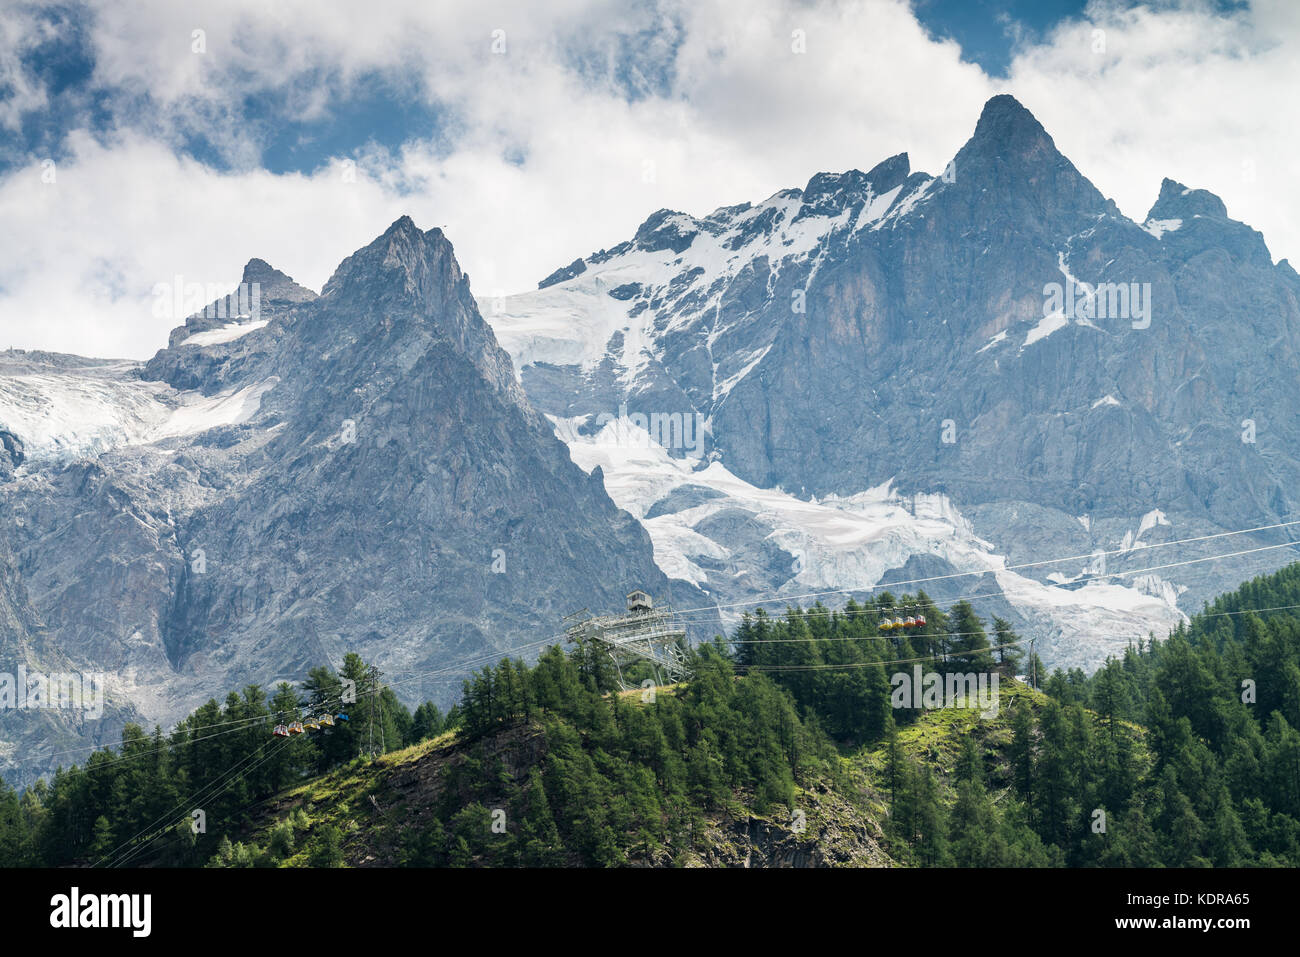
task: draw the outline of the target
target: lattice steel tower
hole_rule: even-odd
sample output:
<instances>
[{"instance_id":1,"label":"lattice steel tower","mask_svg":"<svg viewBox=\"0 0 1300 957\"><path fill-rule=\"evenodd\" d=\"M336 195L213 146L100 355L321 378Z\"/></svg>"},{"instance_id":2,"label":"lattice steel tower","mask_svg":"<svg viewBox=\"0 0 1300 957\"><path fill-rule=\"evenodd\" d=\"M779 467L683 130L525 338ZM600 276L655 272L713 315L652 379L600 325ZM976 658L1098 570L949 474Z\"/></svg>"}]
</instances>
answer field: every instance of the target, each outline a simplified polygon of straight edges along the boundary
<instances>
[{"instance_id":1,"label":"lattice steel tower","mask_svg":"<svg viewBox=\"0 0 1300 957\"><path fill-rule=\"evenodd\" d=\"M566 617L568 641L584 644L588 642L605 650L614 662L618 672L620 685L626 690L621 666L645 660L654 665L668 681L678 681L690 676L682 646L686 632L684 623L677 619L670 608L655 609L651 597L643 590L634 590L627 595L627 614L619 616L594 616L586 609Z\"/></svg>"}]
</instances>

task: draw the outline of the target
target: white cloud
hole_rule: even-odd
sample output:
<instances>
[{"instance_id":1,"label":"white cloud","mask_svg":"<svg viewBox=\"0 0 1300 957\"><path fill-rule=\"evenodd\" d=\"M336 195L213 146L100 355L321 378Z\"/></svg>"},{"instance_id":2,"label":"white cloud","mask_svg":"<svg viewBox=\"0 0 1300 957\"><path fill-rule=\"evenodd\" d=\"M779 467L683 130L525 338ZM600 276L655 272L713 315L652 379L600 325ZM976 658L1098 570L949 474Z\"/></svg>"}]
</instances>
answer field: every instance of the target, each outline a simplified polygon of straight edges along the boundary
<instances>
[{"instance_id":1,"label":"white cloud","mask_svg":"<svg viewBox=\"0 0 1300 957\"><path fill-rule=\"evenodd\" d=\"M1292 219L1300 166L1300 128L1283 117L1300 83L1300 7L1289 0L1255 0L1248 14L1218 15L1203 2L1135 8L1093 0L1086 21L1057 29L1043 45L1028 48L1013 62L1007 86L1046 127L1064 154L1130 217L1141 221L1156 198L1163 176L1222 196L1230 215L1262 231L1275 258L1300 257L1300 224ZM1094 52L1094 30L1103 30L1104 52Z\"/></svg>"},{"instance_id":2,"label":"white cloud","mask_svg":"<svg viewBox=\"0 0 1300 957\"><path fill-rule=\"evenodd\" d=\"M22 57L40 42L50 37L53 29L26 10L15 9L0 17L0 90L8 91L7 98L0 102L0 128L18 132L23 115L44 107L47 101L44 88L22 63Z\"/></svg>"},{"instance_id":3,"label":"white cloud","mask_svg":"<svg viewBox=\"0 0 1300 957\"><path fill-rule=\"evenodd\" d=\"M172 322L151 316L151 289L179 273L196 282L236 281L243 262L256 255L317 289L339 261L406 212L423 227L444 226L478 294L527 288L560 264L627 238L652 210L666 206L699 214L805 183L817 171L868 167L905 149L917 168L938 172L970 134L985 98L1004 89L1026 102L1082 171L1135 218L1145 213L1164 174L1221 193L1233 214L1262 230L1277 256L1300 245L1279 196L1293 196L1295 132L1276 120L1280 93L1295 89L1296 14L1283 4L1257 4L1251 15L1225 21L1198 7L1129 12L1096 6L1089 17L1106 30L1106 54L1092 54L1092 25L1073 25L1020 52L1005 83L992 82L951 43L930 40L902 0L809 4L787 0L667 2L652 10L587 0L542 4L441 4L373 0L359 19L352 4L289 0L268 11L259 1L230 0L201 12L160 0L123 11L105 4L93 28L99 81L108 89L153 95L150 116L124 111L118 132L103 143L79 133L54 185L43 183L35 165L0 179L0 344L102 355L147 356L163 344ZM345 183L336 165L305 175L276 176L251 165L224 173L176 156L170 130L189 123L221 130L236 161L251 155L234 106L247 94L289 87L294 111L320 116L354 80L379 68L450 111L447 130L414 130L401 150L365 152L357 183ZM663 25L664 41L633 65L645 87L666 91L628 101L614 78L618 35ZM190 53L193 29L206 30L207 54ZM505 30L506 55L490 52L495 29ZM790 49L795 30L803 31L806 54ZM1246 158L1254 159L1255 181L1241 178Z\"/></svg>"}]
</instances>

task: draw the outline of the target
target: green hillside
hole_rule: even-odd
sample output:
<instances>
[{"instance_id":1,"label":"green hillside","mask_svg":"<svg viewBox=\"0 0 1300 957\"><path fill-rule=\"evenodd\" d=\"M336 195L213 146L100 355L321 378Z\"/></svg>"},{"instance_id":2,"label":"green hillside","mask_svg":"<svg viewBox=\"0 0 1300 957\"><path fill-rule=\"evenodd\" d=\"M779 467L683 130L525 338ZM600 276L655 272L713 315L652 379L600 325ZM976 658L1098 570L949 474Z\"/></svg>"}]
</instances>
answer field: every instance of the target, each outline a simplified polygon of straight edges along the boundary
<instances>
[{"instance_id":1,"label":"green hillside","mask_svg":"<svg viewBox=\"0 0 1300 957\"><path fill-rule=\"evenodd\" d=\"M1041 664L1022 658L1023 641L998 619L987 626L965 602L941 611L922 594L748 617L731 637L690 651L691 679L671 687L623 692L607 660L593 650L549 648L532 666L508 659L475 674L448 716L428 704L410 714L354 654L335 672L318 668L301 689L281 685L270 698L255 686L204 706L170 735L128 727L123 744L22 793L0 792L0 864L247 866L1216 866L1300 864L1300 566L1293 566L1226 595L1170 637L1134 648L1092 675L1056 672L1035 691L1012 677L1020 669L1042 675ZM287 739L270 735L271 725L334 710L343 678L361 689L347 720ZM880 621L901 608L922 611L925 627L881 633ZM985 693L980 701L950 700L967 678Z\"/></svg>"}]
</instances>

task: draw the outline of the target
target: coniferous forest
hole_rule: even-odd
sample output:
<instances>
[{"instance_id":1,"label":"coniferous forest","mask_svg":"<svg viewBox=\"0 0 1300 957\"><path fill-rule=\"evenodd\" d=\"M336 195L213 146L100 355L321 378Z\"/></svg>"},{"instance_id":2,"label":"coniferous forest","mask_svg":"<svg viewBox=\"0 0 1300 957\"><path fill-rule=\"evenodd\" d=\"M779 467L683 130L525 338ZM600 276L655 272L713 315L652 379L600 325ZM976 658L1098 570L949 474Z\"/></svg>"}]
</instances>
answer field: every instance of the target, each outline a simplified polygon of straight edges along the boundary
<instances>
[{"instance_id":1,"label":"coniferous forest","mask_svg":"<svg viewBox=\"0 0 1300 957\"><path fill-rule=\"evenodd\" d=\"M985 623L965 601L941 610L923 593L747 616L730 637L688 650L692 678L674 686L639 685L648 674L624 674L633 690L623 691L610 661L592 648L548 648L533 665L507 658L467 679L460 702L445 715L431 703L410 712L355 653L334 669L316 668L301 686L249 687L205 704L169 733L128 726L118 749L100 751L21 792L0 789L0 866L338 866L362 862L414 866L604 866L717 862L727 822L762 820L784 841L815 842L817 834L849 835L855 847L826 862L969 867L1212 867L1300 865L1300 565L1294 565L1223 596L1169 636L1125 648L1096 673L1045 671L1020 635L999 618ZM894 675L987 674L1000 680L996 713L897 706ZM272 726L345 708L349 718L310 734L275 738ZM880 619L902 607L922 610L927 624L908 633L880 633ZM340 705L346 680L359 689L354 703Z\"/></svg>"}]
</instances>

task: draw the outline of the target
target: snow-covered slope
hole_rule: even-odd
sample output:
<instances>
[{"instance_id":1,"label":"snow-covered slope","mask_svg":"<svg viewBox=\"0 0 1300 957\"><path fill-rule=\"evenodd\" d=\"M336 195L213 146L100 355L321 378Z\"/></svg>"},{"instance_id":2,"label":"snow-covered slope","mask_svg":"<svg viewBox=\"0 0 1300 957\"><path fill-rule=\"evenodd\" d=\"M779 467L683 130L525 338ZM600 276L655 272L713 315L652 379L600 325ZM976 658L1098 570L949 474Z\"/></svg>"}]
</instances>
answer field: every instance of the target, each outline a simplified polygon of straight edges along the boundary
<instances>
[{"instance_id":1,"label":"snow-covered slope","mask_svg":"<svg viewBox=\"0 0 1300 957\"><path fill-rule=\"evenodd\" d=\"M26 462L65 461L92 457L115 447L147 444L248 421L258 410L263 394L275 385L274 378L209 397L197 392L176 390L164 383L147 381L138 377L139 363L102 362L11 351L0 354L0 428L21 440Z\"/></svg>"},{"instance_id":2,"label":"snow-covered slope","mask_svg":"<svg viewBox=\"0 0 1300 957\"><path fill-rule=\"evenodd\" d=\"M1185 618L1176 606L1177 588L1153 575L1099 579L1090 557L1055 566L1075 573L1054 572L1060 584L1046 583L1012 569L991 543L982 540L944 494L900 496L887 484L851 496L804 500L777 489L761 489L732 475L720 462L670 456L647 432L626 420L609 421L598 431L583 434L584 417L551 420L579 466L589 473L600 467L610 498L641 520L653 540L656 561L669 577L692 582L718 601L728 624L760 603L779 610L786 601L807 604L821 596L827 604L840 604L851 594L864 595L893 580L899 592L924 589L933 596L972 596L1005 613L1049 647L1052 663L1067 667L1090 665L1153 632L1161 635ZM1156 511L1140 518L1138 531L1126 534L1125 549L1140 544L1141 535L1160 524L1164 517ZM900 569L944 569L912 575Z\"/></svg>"},{"instance_id":3,"label":"snow-covered slope","mask_svg":"<svg viewBox=\"0 0 1300 957\"><path fill-rule=\"evenodd\" d=\"M195 333L182 340L178 345L185 346L194 345L198 346L230 343L269 324L269 320L263 319L244 322L235 322L203 332ZM250 318L241 315L241 319Z\"/></svg>"},{"instance_id":4,"label":"snow-covered slope","mask_svg":"<svg viewBox=\"0 0 1300 957\"><path fill-rule=\"evenodd\" d=\"M674 377L670 388L706 418L765 356L780 326L759 315L776 298L789 303L792 314L804 310L801 299L822 266L859 235L886 230L921 207L942 181L909 172L906 154L882 162L868 173L819 174L803 189L784 190L760 203L721 208L702 218L662 209L647 219L632 240L573 263L542 281L536 291L479 301L499 341L511 355L526 387L537 366L571 367L587 378L588 394L566 395L562 401L580 406L606 401L606 396L630 397L663 387L662 368L679 365L687 354L695 375Z\"/></svg>"}]
</instances>

